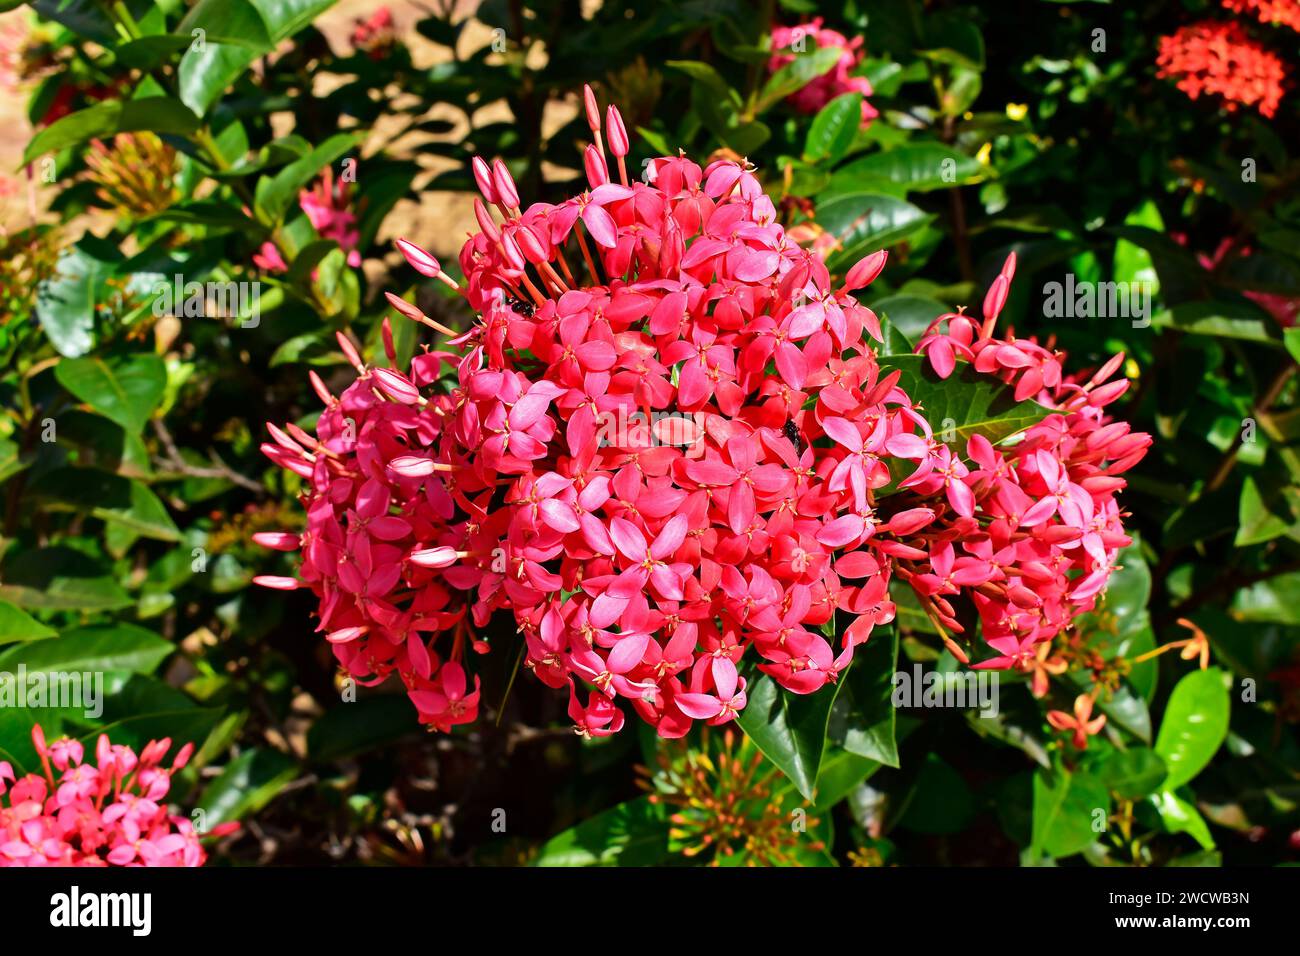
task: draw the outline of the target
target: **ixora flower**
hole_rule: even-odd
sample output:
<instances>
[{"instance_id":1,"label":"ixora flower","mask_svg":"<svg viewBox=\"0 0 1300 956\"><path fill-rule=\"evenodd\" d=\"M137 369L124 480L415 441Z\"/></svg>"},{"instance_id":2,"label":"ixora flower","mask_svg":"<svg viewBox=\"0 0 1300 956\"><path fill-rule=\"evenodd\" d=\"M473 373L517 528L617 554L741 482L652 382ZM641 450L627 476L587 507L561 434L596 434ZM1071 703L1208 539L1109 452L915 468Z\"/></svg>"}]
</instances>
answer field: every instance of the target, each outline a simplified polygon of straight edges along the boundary
<instances>
[{"instance_id":1,"label":"ixora flower","mask_svg":"<svg viewBox=\"0 0 1300 956\"><path fill-rule=\"evenodd\" d=\"M83 744L67 738L48 743L40 725L33 726L32 739L44 772L16 778L11 764L0 760L0 867L65 866L202 866L207 857L190 819L169 814L164 800L170 789L171 776L185 766L194 748L188 744L181 748L168 768L162 762L171 745L170 739L149 742L138 755L130 747L113 745L106 735L99 735L93 763L86 762ZM239 829L236 823L215 826L208 836L223 836Z\"/></svg>"},{"instance_id":2,"label":"ixora flower","mask_svg":"<svg viewBox=\"0 0 1300 956\"><path fill-rule=\"evenodd\" d=\"M357 247L360 239L356 214L352 209L350 184L342 179L336 180L328 167L312 188L301 190L299 197L300 207L321 238L334 240L346 254L347 264L352 267L360 266L362 260ZM275 243L267 241L253 257L254 264L264 271L277 273L288 271L288 267Z\"/></svg>"},{"instance_id":3,"label":"ixora flower","mask_svg":"<svg viewBox=\"0 0 1300 956\"><path fill-rule=\"evenodd\" d=\"M1204 95L1222 97L1226 110L1233 111L1243 106L1256 108L1263 116L1274 117L1283 92L1285 69L1278 57L1249 38L1239 23L1205 21L1182 27L1173 35L1160 38L1157 60L1158 76L1176 80L1176 86L1194 100Z\"/></svg>"},{"instance_id":4,"label":"ixora flower","mask_svg":"<svg viewBox=\"0 0 1300 956\"><path fill-rule=\"evenodd\" d=\"M793 27L778 26L772 32L771 46L774 52L768 63L768 70L773 73L793 62L803 51L802 43L811 38L816 48L839 48L843 53L832 69L816 78L788 97L788 101L796 111L804 113L816 113L829 102L842 94L856 92L864 96L861 106L861 127L866 128L879 113L865 98L874 92L866 76L856 76L852 73L861 63L865 56L862 37L858 36L851 41L837 31L823 27L823 19L819 17L807 23Z\"/></svg>"},{"instance_id":5,"label":"ixora flower","mask_svg":"<svg viewBox=\"0 0 1300 956\"><path fill-rule=\"evenodd\" d=\"M1036 644L1062 631L1103 590L1125 538L1114 495L1150 440L1104 418L1101 408L1123 392L1124 382L1105 384L1120 356L1081 385L1062 376L1058 355L1025 340L991 338L1015 266L1012 258L985 300L983 326L962 315L943 316L923 345L942 375L961 359L1054 410L1016 445L1002 448L975 434L963 449L944 445L892 371L879 363L880 321L852 295L879 276L887 255L873 252L835 282L820 256L790 240L751 169L724 159L702 168L682 156L653 159L648 183L628 181L624 124L615 106L602 119L588 90L587 190L563 203L523 207L506 166L475 160L479 231L461 249L462 287L427 252L402 239L398 244L415 270L459 289L480 318L450 343L459 352L427 352L399 371L385 324L389 367L370 367L339 337L360 377L337 399L312 377L326 408L313 437L297 427L272 428L266 454L306 480L307 531L258 535L261 544L302 554L300 578L259 577L272 588L310 587L320 599L320 629L351 676L375 683L397 672L424 721L444 730L475 717L478 684L467 676L468 649L488 649L473 633L497 610L510 611L526 642L525 665L543 682L570 695L569 713L580 733L599 737L621 729L628 705L663 737L681 737L697 721L725 725L746 706L745 659L788 691L806 695L836 681L877 625L892 621L891 575L910 583L937 622L960 632L950 596L967 594L981 613L994 667L1030 666ZM409 303L389 295L399 313L451 335ZM604 142L617 162L618 182L611 178ZM836 637L837 610L853 622Z\"/></svg>"},{"instance_id":6,"label":"ixora flower","mask_svg":"<svg viewBox=\"0 0 1300 956\"><path fill-rule=\"evenodd\" d=\"M1230 11L1254 17L1262 23L1288 27L1293 30L1300 31L1300 0L1222 0L1222 5Z\"/></svg>"}]
</instances>

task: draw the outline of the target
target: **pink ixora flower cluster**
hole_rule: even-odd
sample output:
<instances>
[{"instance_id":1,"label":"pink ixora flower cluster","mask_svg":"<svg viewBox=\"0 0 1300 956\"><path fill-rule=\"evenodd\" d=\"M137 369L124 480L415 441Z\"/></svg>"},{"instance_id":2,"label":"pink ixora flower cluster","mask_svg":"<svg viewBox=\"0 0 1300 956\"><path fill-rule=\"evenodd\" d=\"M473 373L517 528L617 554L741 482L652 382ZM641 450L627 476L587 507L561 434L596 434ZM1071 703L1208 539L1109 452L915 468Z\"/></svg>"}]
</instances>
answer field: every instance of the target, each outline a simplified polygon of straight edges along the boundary
<instances>
[{"instance_id":1,"label":"pink ixora flower cluster","mask_svg":"<svg viewBox=\"0 0 1300 956\"><path fill-rule=\"evenodd\" d=\"M129 747L113 745L105 734L98 737L94 763L86 763L83 744L66 738L48 744L39 724L32 730L32 737L44 774L32 773L17 779L9 762L0 761L0 866L202 866L207 856L189 819L169 814L164 799L169 792L172 774L183 768L191 755L192 745L183 746L168 768L161 763L171 745L170 739L149 742L138 755ZM226 835L239 827L232 823L213 828L212 836Z\"/></svg>"},{"instance_id":2,"label":"pink ixora flower cluster","mask_svg":"<svg viewBox=\"0 0 1300 956\"><path fill-rule=\"evenodd\" d=\"M1149 439L1106 424L1100 411L1126 384L1101 385L1119 359L1080 386L1062 380L1058 357L1028 341L990 339L1014 260L991 290L983 329L956 314L924 344L941 372L950 373L959 357L1058 410L1009 449L972 437L967 460L943 442L876 352L880 322L853 296L884 269L885 253L869 254L835 282L820 257L789 239L751 169L723 159L703 169L682 156L654 159L648 183L627 180L628 138L616 107L601 115L588 89L585 109L594 140L584 156L589 188L562 204L523 207L505 164L476 161L478 232L461 249L462 287L423 249L398 241L412 267L461 291L480 319L452 342L461 355L427 352L408 371L366 366L346 338L340 340L361 377L337 400L313 378L327 407L315 434L273 428L267 454L308 481L306 533L258 535L262 544L302 552L301 578L259 578L274 587L310 586L321 599L321 629L350 674L378 681L397 670L423 720L443 729L473 718L478 691L467 693L466 648L487 649L471 635L498 609L511 612L527 643L526 665L544 684L567 691L578 731L598 737L623 726L622 700L665 737L681 736L696 721L725 724L747 703L742 657L791 692L807 695L838 679L859 645L895 614L887 586L896 572L912 585L938 622L959 631L949 596L965 590L980 608L997 667L1019 663L1018 648L1055 635L1102 590L1124 538L1113 496ZM414 306L390 294L389 302L407 318L440 328ZM432 388L447 363L450 391ZM836 639L836 610L852 619Z\"/></svg>"},{"instance_id":3,"label":"pink ixora flower cluster","mask_svg":"<svg viewBox=\"0 0 1300 956\"><path fill-rule=\"evenodd\" d=\"M810 39L814 48L839 48L843 53L830 71L816 78L788 97L788 101L797 112L816 113L832 100L843 94L857 92L864 96L861 106L861 126L865 128L879 113L865 98L874 92L866 76L853 75L865 56L862 36L850 40L837 31L823 27L823 19L819 17L807 23L792 27L778 26L772 30L771 48L774 52L768 62L768 71L774 73L792 62L806 51L806 44Z\"/></svg>"},{"instance_id":4,"label":"pink ixora flower cluster","mask_svg":"<svg viewBox=\"0 0 1300 956\"><path fill-rule=\"evenodd\" d=\"M1144 456L1153 439L1105 416L1104 408L1127 391L1128 379L1109 381L1124 359L1116 354L1091 375L1077 379L1062 374L1061 355L1030 339L993 337L996 318L1005 303L1016 263L1012 254L984 298L982 323L960 313L939 316L917 346L937 374L947 379L960 361L1013 387L1016 401L1033 400L1053 411L1009 443L997 447L976 433L966 444L966 463L951 455L945 516L908 543L922 554L897 561L898 576L910 582L936 621L950 630L961 630L948 595L967 594L980 614L983 640L998 653L976 667L1032 669L1038 645L1064 631L1077 614L1091 610L1113 571L1118 549L1128 544L1115 495L1127 482L1120 476ZM935 479L929 477L914 486L923 493Z\"/></svg>"},{"instance_id":5,"label":"pink ixora flower cluster","mask_svg":"<svg viewBox=\"0 0 1300 956\"><path fill-rule=\"evenodd\" d=\"M321 238L335 241L347 255L347 264L354 268L360 266L362 260L358 248L360 237L357 227L357 217L351 206L352 202L350 184L342 179L335 180L331 171L328 167L313 187L301 191L299 197L300 207ZM254 264L264 271L277 273L288 272L288 267L276 245L268 240L253 257Z\"/></svg>"}]
</instances>

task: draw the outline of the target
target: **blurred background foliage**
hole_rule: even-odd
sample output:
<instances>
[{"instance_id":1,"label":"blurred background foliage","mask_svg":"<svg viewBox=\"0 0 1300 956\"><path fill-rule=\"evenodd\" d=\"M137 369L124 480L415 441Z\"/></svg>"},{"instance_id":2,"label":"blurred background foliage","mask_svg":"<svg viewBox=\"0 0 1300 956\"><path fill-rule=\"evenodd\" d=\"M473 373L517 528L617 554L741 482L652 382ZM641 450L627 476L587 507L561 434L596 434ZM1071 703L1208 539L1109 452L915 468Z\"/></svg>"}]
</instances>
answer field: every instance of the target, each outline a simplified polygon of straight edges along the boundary
<instances>
[{"instance_id":1,"label":"blurred background foliage","mask_svg":"<svg viewBox=\"0 0 1300 956\"><path fill-rule=\"evenodd\" d=\"M42 0L0 18L0 82L11 90L0 233L0 670L104 670L110 692L100 719L71 710L0 707L0 757L31 769L30 727L137 744L163 734L200 745L178 797L244 829L219 845L216 863L882 864L1236 864L1296 861L1300 698L1300 440L1294 319L1300 292L1300 108L1290 92L1273 117L1186 95L1155 71L1159 40L1193 21L1231 17L1216 2L843 2L448 2L336 5L326 0ZM374 353L386 290L414 296L428 315L462 327L470 321L442 285L417 277L391 245L402 234L439 253L450 272L472 219L471 156L503 157L527 199L556 200L578 183L588 132L579 103L584 82L621 107L635 134L630 169L657 154L748 158L795 236L824 250L833 271L876 248L890 249L889 266L864 299L906 344L951 305L975 302L1011 250L1020 260L1004 322L1070 352L1072 369L1092 368L1122 349L1133 385L1117 413L1158 439L1122 497L1136 536L1101 608L1053 645L1036 698L1027 675L1003 674L999 716L890 706L888 676L896 669L959 670L908 601L837 698L783 712L779 726L753 702L740 728L669 745L631 727L612 740L579 741L566 724L562 698L514 674L514 653L492 654L483 675L486 720L448 736L424 736L401 693L337 686L328 649L312 631L310 598L250 588L254 573L292 573L286 561L251 544L253 532L297 527L296 480L262 458L263 421L312 421L311 368L337 390L353 377L332 336L344 329ZM1045 316L1046 285L1074 281L1148 282L1155 291L1151 320ZM834 71L844 51L809 42L773 72L771 32L819 17L855 45L851 76L867 80L806 113L792 97ZM158 288L184 282L261 282L258 310L158 314ZM1082 753L1044 720L1090 691L1109 723ZM1251 34L1294 68L1297 33L1252 21ZM396 324L399 354L417 349L416 324Z\"/></svg>"}]
</instances>

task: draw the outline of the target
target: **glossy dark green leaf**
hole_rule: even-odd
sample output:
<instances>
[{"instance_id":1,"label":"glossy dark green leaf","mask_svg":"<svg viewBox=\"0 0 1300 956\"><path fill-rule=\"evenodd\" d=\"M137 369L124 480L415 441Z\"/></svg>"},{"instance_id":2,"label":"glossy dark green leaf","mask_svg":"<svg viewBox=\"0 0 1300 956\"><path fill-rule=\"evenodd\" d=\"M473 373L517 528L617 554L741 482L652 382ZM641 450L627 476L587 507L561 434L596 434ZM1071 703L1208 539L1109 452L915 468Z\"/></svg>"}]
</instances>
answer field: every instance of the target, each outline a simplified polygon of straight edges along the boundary
<instances>
[{"instance_id":1,"label":"glossy dark green leaf","mask_svg":"<svg viewBox=\"0 0 1300 956\"><path fill-rule=\"evenodd\" d=\"M165 366L161 358L152 354L137 354L128 356L107 358L95 356L62 360L55 368L55 375L62 386L96 411L132 432L141 431L162 398L167 379Z\"/></svg>"},{"instance_id":2,"label":"glossy dark green leaf","mask_svg":"<svg viewBox=\"0 0 1300 956\"><path fill-rule=\"evenodd\" d=\"M853 664L841 679L844 684L832 709L828 728L829 738L847 751L891 767L899 766L898 746L895 738L897 710L892 703L893 684L892 679L897 668L898 646L898 629L891 626L876 629L869 640L855 649Z\"/></svg>"},{"instance_id":3,"label":"glossy dark green leaf","mask_svg":"<svg viewBox=\"0 0 1300 956\"><path fill-rule=\"evenodd\" d=\"M809 162L827 161L834 162L842 158L853 143L861 121L862 96L858 92L839 95L819 111L808 130L804 146L804 159Z\"/></svg>"},{"instance_id":4,"label":"glossy dark green leaf","mask_svg":"<svg viewBox=\"0 0 1300 956\"><path fill-rule=\"evenodd\" d=\"M0 669L13 670L20 662L30 671L127 671L142 674L149 674L168 656L176 650L175 645L153 632L126 622L96 625L65 632L57 638L11 647L0 653Z\"/></svg>"},{"instance_id":5,"label":"glossy dark green leaf","mask_svg":"<svg viewBox=\"0 0 1300 956\"><path fill-rule=\"evenodd\" d=\"M41 640L56 636L57 632L36 620L19 608L6 601L0 601L0 644Z\"/></svg>"},{"instance_id":6,"label":"glossy dark green leaf","mask_svg":"<svg viewBox=\"0 0 1300 956\"><path fill-rule=\"evenodd\" d=\"M756 102L755 113L762 113L786 97L796 92L818 77L830 71L843 55L839 47L814 48L796 55L793 61L782 67L768 78Z\"/></svg>"},{"instance_id":7,"label":"glossy dark green leaf","mask_svg":"<svg viewBox=\"0 0 1300 956\"><path fill-rule=\"evenodd\" d=\"M907 191L929 191L977 182L983 176L983 168L975 159L948 146L933 142L914 142L887 151L875 153L852 161L836 171L833 183L883 181L903 187Z\"/></svg>"},{"instance_id":8,"label":"glossy dark green leaf","mask_svg":"<svg viewBox=\"0 0 1300 956\"><path fill-rule=\"evenodd\" d=\"M1144 797L1160 789L1166 777L1167 769L1162 759L1151 749L1144 747L1134 747L1127 750L1111 750L1100 762L1095 773L1119 799L1132 800Z\"/></svg>"},{"instance_id":9,"label":"glossy dark green leaf","mask_svg":"<svg viewBox=\"0 0 1300 956\"><path fill-rule=\"evenodd\" d=\"M97 138L104 138L123 132L146 130L166 134L190 134L199 126L198 117L181 101L163 96L151 96L130 100L106 100L58 119L33 137L24 152L22 162L26 164L48 152L54 152Z\"/></svg>"},{"instance_id":10,"label":"glossy dark green leaf","mask_svg":"<svg viewBox=\"0 0 1300 956\"><path fill-rule=\"evenodd\" d=\"M1095 828L1099 819L1104 823L1110 812L1110 795L1104 782L1096 777L1081 773L1069 773L1063 769L1049 770L1040 769L1034 773L1033 798L1032 850L1040 851L1054 858L1070 856L1081 851L1097 837L1099 831Z\"/></svg>"},{"instance_id":11,"label":"glossy dark green leaf","mask_svg":"<svg viewBox=\"0 0 1300 956\"><path fill-rule=\"evenodd\" d=\"M227 821L239 820L256 813L274 799L297 774L297 762L281 752L263 747L254 747L246 750L228 764L217 778L205 787L194 806L203 811L203 823L208 828Z\"/></svg>"},{"instance_id":12,"label":"glossy dark green leaf","mask_svg":"<svg viewBox=\"0 0 1300 956\"><path fill-rule=\"evenodd\" d=\"M784 690L769 675L761 674L753 678L747 689L748 703L737 719L741 728L754 742L768 759L788 777L808 801L816 800L816 783L826 741L830 711L844 678L814 694L800 695Z\"/></svg>"},{"instance_id":13,"label":"glossy dark green leaf","mask_svg":"<svg viewBox=\"0 0 1300 956\"><path fill-rule=\"evenodd\" d=\"M662 807L651 803L646 795L612 807L554 836L541 847L532 865L542 867L633 866L653 865L662 862L668 857L667 830Z\"/></svg>"},{"instance_id":14,"label":"glossy dark green leaf","mask_svg":"<svg viewBox=\"0 0 1300 956\"><path fill-rule=\"evenodd\" d=\"M54 275L41 282L37 290L36 314L41 326L58 352L66 357L76 357L88 353L95 344L95 320L96 306L107 298L107 279L114 273L115 265L104 257L108 254L95 244L83 241L60 255Z\"/></svg>"},{"instance_id":15,"label":"glossy dark green leaf","mask_svg":"<svg viewBox=\"0 0 1300 956\"><path fill-rule=\"evenodd\" d=\"M1208 764L1227 736L1230 710L1228 676L1216 667L1202 671L1197 670L1185 675L1173 689L1164 713L1154 749L1167 765L1169 772L1164 784L1164 789L1173 790L1190 781Z\"/></svg>"},{"instance_id":16,"label":"glossy dark green leaf","mask_svg":"<svg viewBox=\"0 0 1300 956\"><path fill-rule=\"evenodd\" d=\"M118 609L132 605L132 600L112 576L86 555L67 547L57 546L33 551L25 551L7 557L0 575L0 598L23 608L99 611Z\"/></svg>"},{"instance_id":17,"label":"glossy dark green leaf","mask_svg":"<svg viewBox=\"0 0 1300 956\"><path fill-rule=\"evenodd\" d=\"M964 454L967 441L972 435L979 434L996 443L1029 427L1050 414L1050 410L1032 401L1016 402L1011 389L989 376L979 375L967 366L962 366L946 379L940 379L929 366L928 361L919 355L901 356L882 357L880 364L883 375L896 369L902 372L898 383L924 411L938 438L942 430L954 436L956 450Z\"/></svg>"},{"instance_id":18,"label":"glossy dark green leaf","mask_svg":"<svg viewBox=\"0 0 1300 956\"><path fill-rule=\"evenodd\" d=\"M907 201L881 193L858 192L837 195L821 204L817 211L817 224L837 238L843 247L833 261L851 262L865 254L895 244L930 222L935 217Z\"/></svg>"},{"instance_id":19,"label":"glossy dark green leaf","mask_svg":"<svg viewBox=\"0 0 1300 956\"><path fill-rule=\"evenodd\" d=\"M337 704L312 726L308 734L308 753L313 760L324 762L337 760L388 744L419 731L419 725L409 699L403 694L385 694L349 702L345 701Z\"/></svg>"},{"instance_id":20,"label":"glossy dark green leaf","mask_svg":"<svg viewBox=\"0 0 1300 956\"><path fill-rule=\"evenodd\" d=\"M140 481L93 469L67 467L56 469L46 474L33 493L33 497L87 512L101 520L118 524L138 535L165 541L179 541L180 533L163 503L149 487Z\"/></svg>"}]
</instances>

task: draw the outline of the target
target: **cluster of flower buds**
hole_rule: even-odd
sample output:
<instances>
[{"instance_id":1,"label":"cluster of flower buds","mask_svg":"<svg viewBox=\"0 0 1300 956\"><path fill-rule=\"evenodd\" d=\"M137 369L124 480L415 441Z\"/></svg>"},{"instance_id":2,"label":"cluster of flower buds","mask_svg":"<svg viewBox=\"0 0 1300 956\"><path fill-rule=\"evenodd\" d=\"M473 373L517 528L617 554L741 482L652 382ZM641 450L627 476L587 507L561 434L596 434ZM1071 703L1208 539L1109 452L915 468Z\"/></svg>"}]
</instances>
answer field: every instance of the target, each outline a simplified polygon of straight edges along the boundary
<instances>
[{"instance_id":1,"label":"cluster of flower buds","mask_svg":"<svg viewBox=\"0 0 1300 956\"><path fill-rule=\"evenodd\" d=\"M966 449L970 464L943 441L877 354L881 324L853 295L881 274L887 255L871 253L834 282L820 256L790 240L751 169L726 159L702 168L682 156L655 159L646 182L628 181L628 136L615 106L602 115L589 89L584 102L594 141L584 154L588 188L564 203L522 206L506 165L474 160L479 230L461 249L462 287L427 252L404 240L398 244L415 271L456 288L479 316L469 331L450 340L460 355L421 354L410 369L367 368L346 339L340 339L361 376L338 400L328 395L317 435L273 428L269 456L309 480L307 533L259 535L262 544L303 552L301 579L321 598L321 628L348 672L372 681L399 672L424 720L443 729L474 716L463 660L472 632L498 610L510 611L526 642L526 666L546 685L569 691L571 717L583 735L616 733L625 720L620 698L664 737L682 736L694 722L728 723L747 703L742 657L792 693L808 694L837 679L876 625L892 621L891 574L910 582L936 621L960 631L948 596L964 588L980 610L999 667L1020 663L1008 640L1041 641L1057 633L1103 589L1124 538L1112 496L1149 439L1105 423L1100 411L1123 387L1103 385L1118 359L1080 386L1062 378L1058 357L1031 342L990 338L1015 266L1011 259L986 298L984 326L954 314L922 344L940 374L950 374L959 358L1058 409L1010 448L975 436ZM388 297L399 313L451 335L403 299ZM430 390L444 360L455 365L449 393ZM454 635L445 656L430 646L444 630ZM261 583L296 588L296 578L261 578ZM836 611L852 622L837 631Z\"/></svg>"},{"instance_id":2,"label":"cluster of flower buds","mask_svg":"<svg viewBox=\"0 0 1300 956\"><path fill-rule=\"evenodd\" d=\"M171 775L184 767L192 752L192 744L182 747L168 768L162 762L171 745L170 739L149 742L138 756L130 747L113 745L105 734L98 737L93 764L84 762L84 745L67 737L47 744L42 728L35 724L31 737L44 772L16 778L11 764L0 760L0 866L202 866L207 856L191 820L169 814L164 800L170 789ZM215 826L208 836L223 836L238 829L237 823Z\"/></svg>"}]
</instances>

